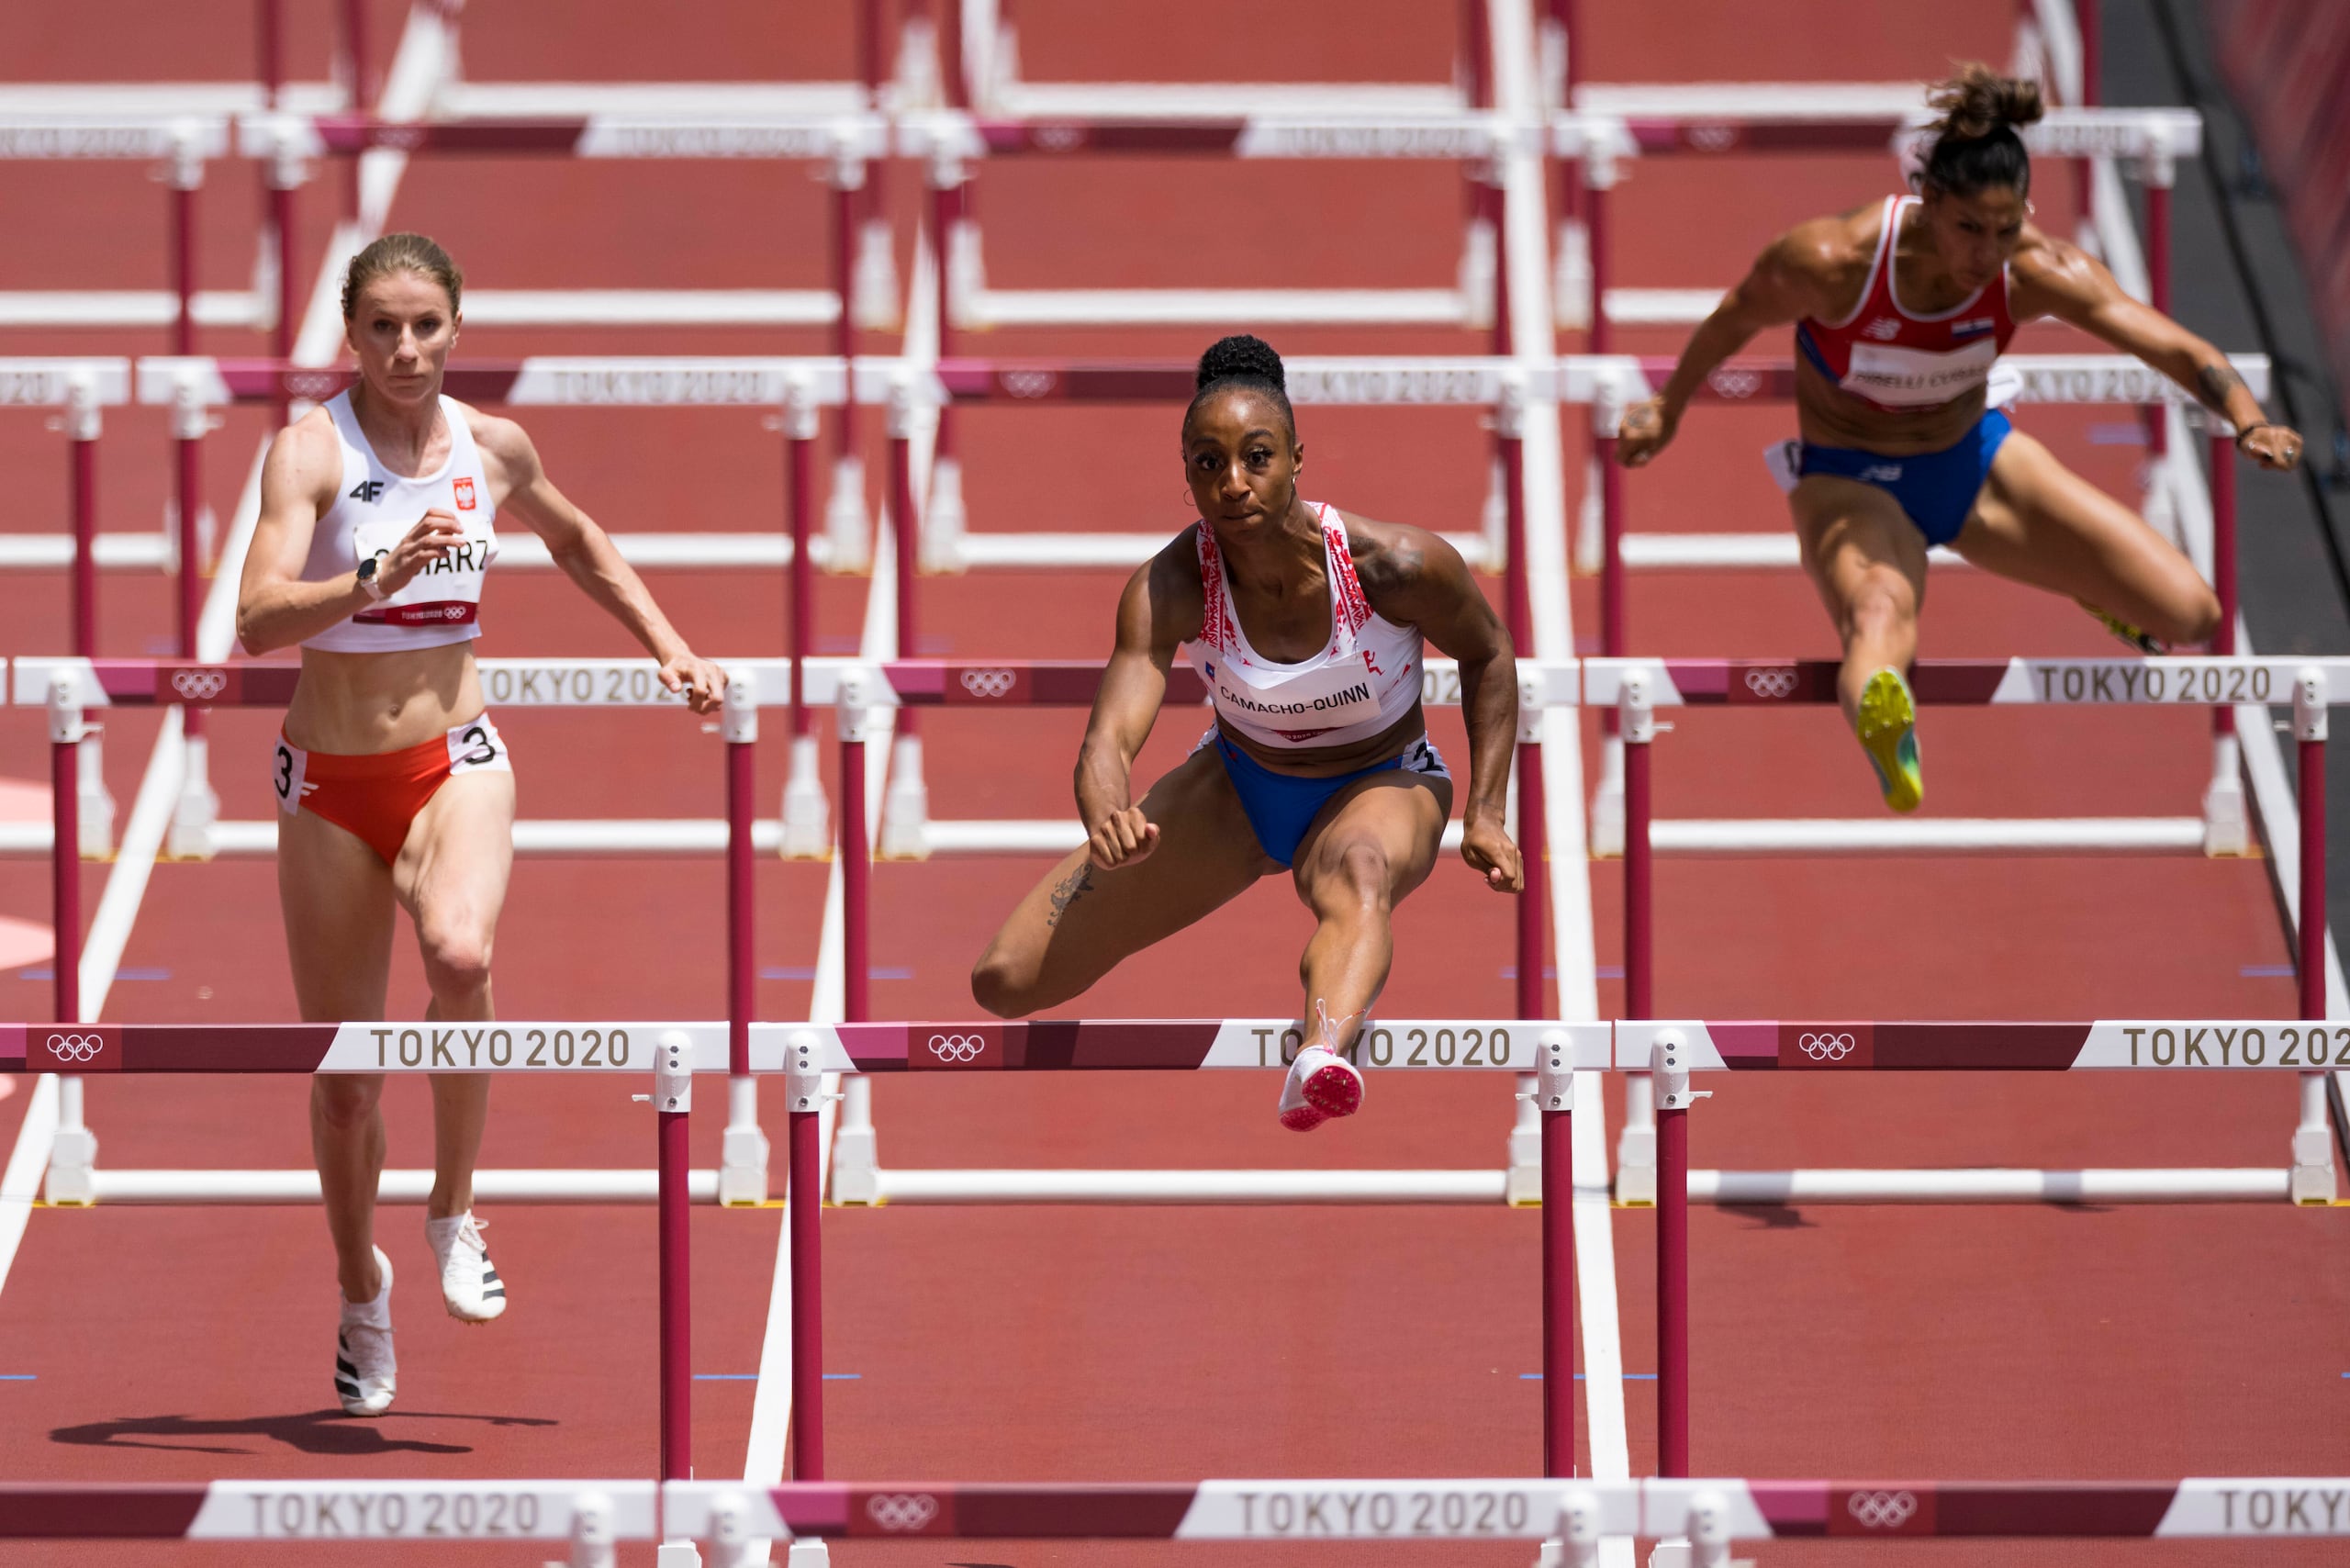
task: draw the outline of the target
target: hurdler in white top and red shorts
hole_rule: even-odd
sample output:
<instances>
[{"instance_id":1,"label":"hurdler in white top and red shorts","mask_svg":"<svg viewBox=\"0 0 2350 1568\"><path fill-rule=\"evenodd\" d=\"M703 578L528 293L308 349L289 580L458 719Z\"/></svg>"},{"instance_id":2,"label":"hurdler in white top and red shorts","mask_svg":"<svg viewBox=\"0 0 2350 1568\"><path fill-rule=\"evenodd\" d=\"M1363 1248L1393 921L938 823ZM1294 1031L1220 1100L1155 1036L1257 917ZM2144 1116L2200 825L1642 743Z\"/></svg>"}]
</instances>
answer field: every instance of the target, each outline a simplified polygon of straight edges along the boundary
<instances>
[{"instance_id":1,"label":"hurdler in white top and red shorts","mask_svg":"<svg viewBox=\"0 0 2350 1568\"><path fill-rule=\"evenodd\" d=\"M440 401L452 440L449 458L437 473L411 478L384 466L360 428L345 392L325 405L343 451L336 502L316 523L302 580L327 582L354 570L362 559L385 557L431 509L454 515L465 536L400 589L303 643L305 649L359 654L423 649L476 638L482 584L498 551L487 477L461 406L444 396ZM341 755L305 752L281 735L272 761L272 785L282 812L308 811L361 837L389 865L396 860L414 819L447 778L469 771L511 771L507 746L486 712L422 745L382 754Z\"/></svg>"}]
</instances>

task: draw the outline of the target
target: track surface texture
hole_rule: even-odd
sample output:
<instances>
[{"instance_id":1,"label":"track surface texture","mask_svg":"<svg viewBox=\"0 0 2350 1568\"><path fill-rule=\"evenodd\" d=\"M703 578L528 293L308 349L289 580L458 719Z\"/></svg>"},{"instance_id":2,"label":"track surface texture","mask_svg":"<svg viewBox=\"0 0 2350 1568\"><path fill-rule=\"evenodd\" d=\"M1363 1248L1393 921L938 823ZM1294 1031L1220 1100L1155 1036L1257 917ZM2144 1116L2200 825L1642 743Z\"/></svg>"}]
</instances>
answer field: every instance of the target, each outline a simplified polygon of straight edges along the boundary
<instances>
[{"instance_id":1,"label":"track surface texture","mask_svg":"<svg viewBox=\"0 0 2350 1568\"><path fill-rule=\"evenodd\" d=\"M988 1480L1532 1473L1539 1470L1538 1211L1487 1207L891 1207L824 1215L830 1473ZM2350 1211L2277 1206L1700 1208L1692 1220L1695 1473L2079 1478L2350 1472ZM305 1208L101 1208L36 1211L0 1301L1 1473L20 1479L647 1475L655 1465L653 1214L640 1207L484 1207L513 1309L480 1329L434 1313L417 1209L386 1207L379 1227L399 1270L400 1402L383 1421L343 1419L330 1394L334 1272L319 1215ZM1667 1016L1952 1018L2291 1015L2290 958L2264 860L2100 857L1662 859L1657 876L1657 1010ZM1458 257L1460 182L1450 165L1099 159L1001 161L979 178L994 286L1447 286ZM2283 1165L2295 1109L2283 1078L2105 1076L1724 1079L1692 1115L1698 1167ZM885 1080L875 1095L881 1163L889 1167L1498 1167L1515 1108L1492 1076L1374 1078L1362 1116L1303 1138L1276 1126L1270 1074ZM389 225L436 233L482 287L820 287L826 274L823 190L800 165L413 160ZM498 945L498 1005L509 1016L713 1017L724 1011L723 887L715 859L522 860ZM1457 36L1449 6L1395 0L1022 2L1022 70L1033 81L1441 81ZM1583 6L1586 82L1922 78L2014 50L2016 9L1798 0L1762 27L1735 0ZM2209 763L2200 714L2060 709L1928 713L1931 815L2193 814ZM603 0L553 26L537 7L474 1L461 20L471 80L840 80L853 71L850 6L708 0L677 26ZM1191 520L1175 454L1177 409L971 410L957 429L974 531L1102 529L1169 536ZM778 442L752 410L529 412L555 480L608 528L778 529ZM1891 189L1887 159L1744 157L1634 164L1613 223L1618 285L1722 286L1778 229ZM292 1018L271 866L244 861L157 867L104 1015L164 1022ZM1879 810L1864 763L1831 712L1683 712L1655 750L1658 816L1865 816ZM504 712L526 817L719 815L721 745L679 714ZM1012 856L876 867L873 1016L968 1017L969 963L1044 860ZM1472 532L1483 499L1487 438L1468 411L1307 410L1308 494L1378 518ZM1207 923L1129 962L1074 1007L1091 1017L1285 1014L1309 917L1272 878ZM88 1105L106 1167L306 1165L305 1085L287 1079L93 1082ZM0 61L23 82L240 78L249 71L249 7L95 3L0 17ZM160 286L161 191L129 165L0 163L0 210L72 212L39 247L0 247L0 289ZM773 1209L695 1213L695 1451L700 1476L741 1475L778 1236ZM1074 570L924 579L923 654L1099 657L1120 576ZM1509 1014L1513 910L1452 861L1402 907L1388 1016ZM1636 575L1629 645L1654 655L1823 655L1833 637L1796 574ZM1775 532L1786 522L1756 454L1792 412L1704 406L1627 493L1635 529ZM1064 817L1080 714L925 717L934 817ZM484 1165L647 1165L653 1145L637 1082L595 1078L499 1084ZM1934 577L1923 655L2096 655L2111 647L2072 606L1968 573ZM615 655L633 650L555 574L509 572L487 596L484 655ZM808 1016L827 868L762 862L757 1016ZM652 587L701 653L780 653L784 585L763 574L663 571ZM1326 1548L850 1543L844 1563L1325 1563ZM1654 1470L1652 1213L1613 1215L1631 1473ZM459 354L826 352L816 331L498 330L468 330ZM2327 1562L2322 1544L1884 1548L1886 1562L2177 1564ZM170 489L161 415L109 411L101 526L151 527ZM65 501L57 439L17 410L0 419L10 530L55 531ZM2132 497L2143 447L2111 441L2121 411L2047 409L2020 420L2096 482ZM1597 980L1598 1017L1621 1011L1620 861L1592 863L1589 946L1562 936L1557 972ZM219 712L210 729L224 818L265 819L270 712ZM971 353L1190 356L1209 332L1024 330L963 338ZM239 287L250 273L257 179L241 162L213 171L203 286ZM17 1542L0 1564L264 1562L301 1548ZM52 653L67 643L63 577L17 573L0 583L0 653ZM168 652L169 585L126 571L101 580L106 653ZM1424 329L1269 332L1288 352L1483 353L1482 334ZM238 409L208 447L210 506L232 513L264 416ZM822 581L815 650L851 652L867 622L868 578ZM0 353L162 352L161 332L17 332ZM108 779L127 814L157 720L108 718ZM393 1082L390 1164L430 1163L424 1085ZM0 776L46 777L39 714L0 711ZM0 918L48 921L46 867L0 861ZM326 76L326 8L290 6L289 75ZM1377 1548L1396 1565L1523 1562L1514 1544ZM1136 773L1147 780L1190 747L1198 717L1166 714ZM0 1015L47 1016L39 963L0 977ZM912 265L919 171L891 168L902 275ZM762 725L758 799L779 797L788 740L779 712ZM2044 227L2072 230L2070 173L2053 169L2035 194ZM427 997L404 934L390 1010L420 1017ZM1587 420L1565 410L1566 516L1579 502ZM1841 1561L1834 1548L1775 1542L1747 1551L1772 1564ZM714 1164L723 1098L709 1080L695 1163ZM433 1548L436 1563L534 1562L547 1551ZM1595 647L1595 595L1578 578L1569 599L1583 652ZM316 271L330 203L316 188L302 255ZM29 1081L0 1100L0 1148L13 1146ZM371 6L379 71L404 12ZM1431 722L1456 770L1468 759L1456 713ZM264 353L257 334L215 331L206 352ZM1644 330L1619 347L1672 353L1681 333ZM428 1561L416 1548L361 1547L352 1561ZM2043 325L2020 350L2088 348ZM780 1085L767 1091L781 1190Z\"/></svg>"}]
</instances>

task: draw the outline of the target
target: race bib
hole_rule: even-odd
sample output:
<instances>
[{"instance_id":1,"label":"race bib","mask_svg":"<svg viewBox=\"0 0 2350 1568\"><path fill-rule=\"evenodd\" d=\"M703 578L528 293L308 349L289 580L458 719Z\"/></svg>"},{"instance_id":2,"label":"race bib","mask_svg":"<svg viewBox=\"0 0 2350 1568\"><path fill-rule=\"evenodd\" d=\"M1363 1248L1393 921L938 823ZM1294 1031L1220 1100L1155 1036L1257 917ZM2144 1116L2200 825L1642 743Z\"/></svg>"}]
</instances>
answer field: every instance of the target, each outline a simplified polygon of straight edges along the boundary
<instances>
[{"instance_id":1,"label":"race bib","mask_svg":"<svg viewBox=\"0 0 2350 1568\"><path fill-rule=\"evenodd\" d=\"M510 759L501 734L486 712L479 718L446 733L451 776L476 771L511 771Z\"/></svg>"}]
</instances>

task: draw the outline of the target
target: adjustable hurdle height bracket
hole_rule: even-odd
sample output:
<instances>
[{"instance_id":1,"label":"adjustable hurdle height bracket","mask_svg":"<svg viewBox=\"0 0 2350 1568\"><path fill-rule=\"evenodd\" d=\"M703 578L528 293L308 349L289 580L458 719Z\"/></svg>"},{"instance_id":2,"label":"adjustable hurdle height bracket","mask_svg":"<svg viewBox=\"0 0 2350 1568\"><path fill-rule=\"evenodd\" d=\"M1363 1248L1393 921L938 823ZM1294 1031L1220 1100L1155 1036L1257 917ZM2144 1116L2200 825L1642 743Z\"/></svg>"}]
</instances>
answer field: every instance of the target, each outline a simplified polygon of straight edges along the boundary
<instances>
[{"instance_id":1,"label":"adjustable hurdle height bracket","mask_svg":"<svg viewBox=\"0 0 2350 1568\"><path fill-rule=\"evenodd\" d=\"M2300 1011L2305 1021L2322 1021L2327 1015L2326 782L2325 756L2329 728L2329 683L2322 669L2306 666L2295 678L2292 729L2297 742L2300 831L2297 952ZM2300 1075L2300 1113L2293 1140L2288 1191L2295 1204L2325 1205L2334 1201L2335 1182L2324 1072Z\"/></svg>"},{"instance_id":2,"label":"adjustable hurdle height bracket","mask_svg":"<svg viewBox=\"0 0 2350 1568\"><path fill-rule=\"evenodd\" d=\"M1729 1556L1731 1539L1730 1511L1727 1500L1719 1491L1707 1490L1695 1493L1688 1501L1684 1537L1662 1540L1652 1549L1649 1568L1753 1568L1752 1560L1734 1559Z\"/></svg>"}]
</instances>

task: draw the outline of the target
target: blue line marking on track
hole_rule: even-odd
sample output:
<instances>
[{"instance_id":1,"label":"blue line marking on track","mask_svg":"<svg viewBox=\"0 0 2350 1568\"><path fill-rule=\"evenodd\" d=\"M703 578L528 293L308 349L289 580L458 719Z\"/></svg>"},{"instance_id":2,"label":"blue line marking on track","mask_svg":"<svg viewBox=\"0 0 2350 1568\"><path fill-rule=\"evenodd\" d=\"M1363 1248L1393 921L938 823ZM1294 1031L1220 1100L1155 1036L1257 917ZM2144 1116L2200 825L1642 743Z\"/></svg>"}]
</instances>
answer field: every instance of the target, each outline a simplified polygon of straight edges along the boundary
<instances>
[{"instance_id":1,"label":"blue line marking on track","mask_svg":"<svg viewBox=\"0 0 2350 1568\"><path fill-rule=\"evenodd\" d=\"M758 1373L716 1373L712 1374L694 1374L694 1381L757 1381ZM855 1381L860 1379L862 1374L828 1372L822 1375L824 1381Z\"/></svg>"},{"instance_id":2,"label":"blue line marking on track","mask_svg":"<svg viewBox=\"0 0 2350 1568\"><path fill-rule=\"evenodd\" d=\"M38 1374L0 1374L0 1381L15 1381L28 1382L37 1380ZM2350 1376L2350 1373L2345 1373L2344 1376Z\"/></svg>"},{"instance_id":3,"label":"blue line marking on track","mask_svg":"<svg viewBox=\"0 0 2350 1568\"><path fill-rule=\"evenodd\" d=\"M1618 1374L1621 1381L1656 1381L1658 1374L1650 1373L1644 1374L1625 1373ZM1518 1374L1521 1381L1542 1381L1545 1375L1539 1372ZM1586 1374L1579 1372L1572 1375L1575 1382L1585 1381ZM2350 1377L2350 1373L2344 1373L2344 1377Z\"/></svg>"},{"instance_id":4,"label":"blue line marking on track","mask_svg":"<svg viewBox=\"0 0 2350 1568\"><path fill-rule=\"evenodd\" d=\"M2295 966L2290 964L2278 965L2245 965L2240 967L2240 978L2292 978L2297 972Z\"/></svg>"},{"instance_id":5,"label":"blue line marking on track","mask_svg":"<svg viewBox=\"0 0 2350 1568\"><path fill-rule=\"evenodd\" d=\"M1515 980L1518 974L1515 965L1503 967L1499 971L1500 978L1506 980ZM1544 980L1556 980L1557 971L1554 966L1546 966L1542 971Z\"/></svg>"}]
</instances>

